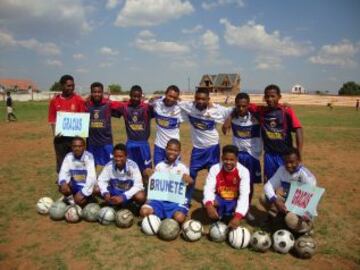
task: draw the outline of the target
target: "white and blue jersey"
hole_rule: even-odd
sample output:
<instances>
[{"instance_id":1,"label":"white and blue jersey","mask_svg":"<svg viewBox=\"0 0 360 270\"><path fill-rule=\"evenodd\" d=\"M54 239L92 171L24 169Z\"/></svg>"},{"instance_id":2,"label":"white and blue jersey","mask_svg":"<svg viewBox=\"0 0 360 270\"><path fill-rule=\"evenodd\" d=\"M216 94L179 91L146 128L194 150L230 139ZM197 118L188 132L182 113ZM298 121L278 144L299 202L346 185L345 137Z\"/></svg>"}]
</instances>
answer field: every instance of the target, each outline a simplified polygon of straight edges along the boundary
<instances>
[{"instance_id":1,"label":"white and blue jersey","mask_svg":"<svg viewBox=\"0 0 360 270\"><path fill-rule=\"evenodd\" d=\"M141 174L138 165L133 161L128 158L125 165L122 169L118 169L114 161L110 161L104 168L98 178L98 183L102 196L105 196L106 194L110 194L110 196L122 196L125 201L129 200L138 192L144 190Z\"/></svg>"},{"instance_id":2,"label":"white and blue jersey","mask_svg":"<svg viewBox=\"0 0 360 270\"><path fill-rule=\"evenodd\" d=\"M58 180L58 184L61 185L65 183L69 184L73 193L81 192L85 196L89 196L92 194L94 186L96 183L96 175L95 164L93 156L90 152L85 151L80 158L75 157L73 153L71 152L66 155L64 159L59 173Z\"/></svg>"}]
</instances>

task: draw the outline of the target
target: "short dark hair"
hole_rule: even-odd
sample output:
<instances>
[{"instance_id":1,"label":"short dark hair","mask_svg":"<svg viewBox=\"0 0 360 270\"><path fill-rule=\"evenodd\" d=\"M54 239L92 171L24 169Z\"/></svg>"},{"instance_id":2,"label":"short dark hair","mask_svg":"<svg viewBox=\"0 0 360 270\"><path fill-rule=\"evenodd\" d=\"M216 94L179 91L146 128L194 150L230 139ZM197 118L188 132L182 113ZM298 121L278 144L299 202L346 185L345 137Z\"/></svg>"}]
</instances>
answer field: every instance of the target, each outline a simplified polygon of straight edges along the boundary
<instances>
[{"instance_id":1,"label":"short dark hair","mask_svg":"<svg viewBox=\"0 0 360 270\"><path fill-rule=\"evenodd\" d=\"M143 91L142 88L138 85L133 85L130 90L130 95L134 94L132 93L135 92L140 92L142 95Z\"/></svg>"},{"instance_id":2,"label":"short dark hair","mask_svg":"<svg viewBox=\"0 0 360 270\"><path fill-rule=\"evenodd\" d=\"M222 150L222 155L225 155L227 153L233 153L236 157L238 154L238 147L234 145L225 145Z\"/></svg>"},{"instance_id":3,"label":"short dark hair","mask_svg":"<svg viewBox=\"0 0 360 270\"><path fill-rule=\"evenodd\" d=\"M84 144L86 144L85 139L79 136L75 136L74 138L73 136L72 143L76 141L80 141Z\"/></svg>"},{"instance_id":4,"label":"short dark hair","mask_svg":"<svg viewBox=\"0 0 360 270\"><path fill-rule=\"evenodd\" d=\"M113 152L115 152L116 150L123 151L127 156L127 152L125 144L121 143L117 144L114 146Z\"/></svg>"},{"instance_id":5,"label":"short dark hair","mask_svg":"<svg viewBox=\"0 0 360 270\"><path fill-rule=\"evenodd\" d=\"M179 94L180 92L179 88L175 85L171 85L166 89L165 93L167 93L172 90L173 91L174 91Z\"/></svg>"},{"instance_id":6,"label":"short dark hair","mask_svg":"<svg viewBox=\"0 0 360 270\"><path fill-rule=\"evenodd\" d=\"M10 91L8 91L5 93L9 96L10 95Z\"/></svg>"},{"instance_id":7,"label":"short dark hair","mask_svg":"<svg viewBox=\"0 0 360 270\"><path fill-rule=\"evenodd\" d=\"M287 157L294 154L298 157L299 160L300 158L300 153L298 149L293 147L289 147L291 148L287 149L283 155L283 157Z\"/></svg>"},{"instance_id":8,"label":"short dark hair","mask_svg":"<svg viewBox=\"0 0 360 270\"><path fill-rule=\"evenodd\" d=\"M174 138L170 139L167 143L167 147L170 145L176 145L180 148L178 149L181 149L181 142L177 139Z\"/></svg>"},{"instance_id":9,"label":"short dark hair","mask_svg":"<svg viewBox=\"0 0 360 270\"><path fill-rule=\"evenodd\" d=\"M250 98L248 94L246 93L245 93L241 92L243 93L238 93L235 98L235 102L241 99L245 99L249 102L250 102Z\"/></svg>"},{"instance_id":10,"label":"short dark hair","mask_svg":"<svg viewBox=\"0 0 360 270\"><path fill-rule=\"evenodd\" d=\"M104 89L103 84L99 82L93 82L90 87L90 88L92 92L93 88L98 87L102 89L103 91Z\"/></svg>"},{"instance_id":11,"label":"short dark hair","mask_svg":"<svg viewBox=\"0 0 360 270\"><path fill-rule=\"evenodd\" d=\"M195 94L202 93L206 94L208 97L210 94L209 89L205 88L198 88L195 93Z\"/></svg>"},{"instance_id":12,"label":"short dark hair","mask_svg":"<svg viewBox=\"0 0 360 270\"><path fill-rule=\"evenodd\" d=\"M61 85L65 85L65 83L69 80L73 81L74 83L74 79L71 75L65 74L67 75L63 75L60 79L60 81L59 81Z\"/></svg>"},{"instance_id":13,"label":"short dark hair","mask_svg":"<svg viewBox=\"0 0 360 270\"><path fill-rule=\"evenodd\" d=\"M276 91L279 96L281 93L280 87L279 86L274 84L269 84L271 85L266 86L264 90L264 94L266 94L267 91L274 90Z\"/></svg>"}]
</instances>

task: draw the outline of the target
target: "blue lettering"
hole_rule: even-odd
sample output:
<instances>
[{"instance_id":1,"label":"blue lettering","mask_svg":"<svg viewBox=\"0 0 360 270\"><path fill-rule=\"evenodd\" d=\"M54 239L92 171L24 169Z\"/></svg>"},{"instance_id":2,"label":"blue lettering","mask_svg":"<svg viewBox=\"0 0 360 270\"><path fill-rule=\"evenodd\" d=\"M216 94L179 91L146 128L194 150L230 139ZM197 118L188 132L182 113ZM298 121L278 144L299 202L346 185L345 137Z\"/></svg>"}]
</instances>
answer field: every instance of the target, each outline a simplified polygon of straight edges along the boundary
<instances>
[{"instance_id":1,"label":"blue lettering","mask_svg":"<svg viewBox=\"0 0 360 270\"><path fill-rule=\"evenodd\" d=\"M183 195L184 189L184 183L180 183L179 185L179 189L178 193L179 195Z\"/></svg>"}]
</instances>

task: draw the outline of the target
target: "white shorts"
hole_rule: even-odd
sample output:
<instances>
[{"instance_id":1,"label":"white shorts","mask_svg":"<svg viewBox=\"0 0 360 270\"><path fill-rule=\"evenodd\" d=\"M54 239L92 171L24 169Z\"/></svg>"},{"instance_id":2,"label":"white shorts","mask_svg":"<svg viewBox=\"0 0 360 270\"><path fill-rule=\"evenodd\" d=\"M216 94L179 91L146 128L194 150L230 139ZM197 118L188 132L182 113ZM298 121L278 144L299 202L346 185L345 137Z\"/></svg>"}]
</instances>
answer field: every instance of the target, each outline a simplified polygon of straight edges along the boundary
<instances>
[{"instance_id":1,"label":"white shorts","mask_svg":"<svg viewBox=\"0 0 360 270\"><path fill-rule=\"evenodd\" d=\"M7 112L8 114L13 113L13 108L9 106L7 106Z\"/></svg>"}]
</instances>

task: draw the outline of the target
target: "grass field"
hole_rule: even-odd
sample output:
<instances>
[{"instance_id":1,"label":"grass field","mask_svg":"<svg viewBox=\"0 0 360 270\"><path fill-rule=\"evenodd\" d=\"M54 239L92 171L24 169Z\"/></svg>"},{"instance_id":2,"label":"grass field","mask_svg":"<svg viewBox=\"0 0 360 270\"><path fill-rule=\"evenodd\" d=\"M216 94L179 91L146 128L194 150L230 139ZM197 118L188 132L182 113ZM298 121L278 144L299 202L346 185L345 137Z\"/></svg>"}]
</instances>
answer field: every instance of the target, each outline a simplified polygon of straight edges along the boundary
<instances>
[{"instance_id":1,"label":"grass field","mask_svg":"<svg viewBox=\"0 0 360 270\"><path fill-rule=\"evenodd\" d=\"M165 242L153 237L144 236L136 224L128 229L119 229L115 225L103 226L96 223L83 222L76 224L68 224L64 221L58 222L51 221L48 216L41 216L36 213L35 204L41 196L59 197L56 186L55 162L50 129L47 123L47 103L43 102L15 103L18 122L6 124L4 103L0 107L0 151L0 269L181 269L356 269L360 269L360 186L358 185L360 172L360 112L356 112L353 108L336 107L332 112L323 107L309 106L296 106L295 109L304 127L305 134L304 163L317 177L319 185L327 189L319 208L319 217L315 223L315 237L319 246L317 255L312 260L301 260L291 255L281 255L270 251L264 254L255 253L249 250L235 250L225 243L218 244L211 242L204 237L197 243L188 243L179 238L172 242ZM189 127L186 123L182 128L183 159L188 165L191 146ZM113 130L116 142L125 142L125 135L122 120L113 119ZM260 223L264 217L264 212L258 205L257 198L262 191L262 186L257 185L252 210L256 215ZM196 218L204 218L197 198L193 203L191 215ZM201 191L206 173L201 172L197 182L197 188ZM230 136L221 138L222 144L230 142ZM244 221L244 225L255 231L257 224L251 226Z\"/></svg>"}]
</instances>

